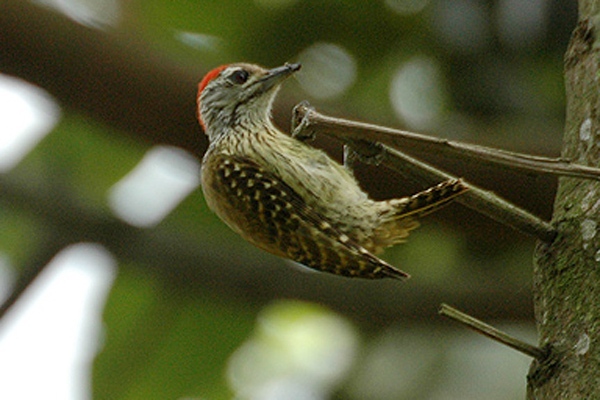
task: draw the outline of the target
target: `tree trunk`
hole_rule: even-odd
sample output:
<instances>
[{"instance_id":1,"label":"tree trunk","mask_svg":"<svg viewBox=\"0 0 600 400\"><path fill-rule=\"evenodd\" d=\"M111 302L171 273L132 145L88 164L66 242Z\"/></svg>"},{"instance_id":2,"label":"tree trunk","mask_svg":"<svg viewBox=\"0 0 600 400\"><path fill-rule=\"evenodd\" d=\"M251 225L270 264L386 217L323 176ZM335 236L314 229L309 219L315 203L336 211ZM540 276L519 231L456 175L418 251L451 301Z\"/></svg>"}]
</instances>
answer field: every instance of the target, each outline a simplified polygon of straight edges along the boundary
<instances>
[{"instance_id":1,"label":"tree trunk","mask_svg":"<svg viewBox=\"0 0 600 400\"><path fill-rule=\"evenodd\" d=\"M548 358L532 362L528 381L528 399L585 399L600 398L600 237L597 233L600 222L600 182L589 180L562 178L560 182L554 209L553 222L559 233L552 244L538 244L534 272L534 292L535 312L540 338L540 346L548 350ZM600 165L600 79L598 37L600 20L597 16L599 0L581 0L579 6L580 17L565 57L565 74L567 105L563 157L574 162L592 166Z\"/></svg>"}]
</instances>

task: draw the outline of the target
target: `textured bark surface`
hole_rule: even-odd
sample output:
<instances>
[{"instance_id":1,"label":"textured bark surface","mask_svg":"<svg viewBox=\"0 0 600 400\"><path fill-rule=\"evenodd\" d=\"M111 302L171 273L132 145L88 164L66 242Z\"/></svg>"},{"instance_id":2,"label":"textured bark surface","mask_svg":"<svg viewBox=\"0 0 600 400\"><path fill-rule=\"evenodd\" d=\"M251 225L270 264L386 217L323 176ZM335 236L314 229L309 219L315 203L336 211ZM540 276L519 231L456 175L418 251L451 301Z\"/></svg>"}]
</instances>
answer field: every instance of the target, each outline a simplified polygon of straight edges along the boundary
<instances>
[{"instance_id":1,"label":"textured bark surface","mask_svg":"<svg viewBox=\"0 0 600 400\"><path fill-rule=\"evenodd\" d=\"M532 364L528 380L528 399L591 399L600 397L600 255L600 236L597 231L600 220L600 183L589 180L573 179L561 179L555 205L553 221L560 233L552 244L540 244L537 249L534 277L534 290L535 312L540 338L540 345L549 351L547 360L536 361ZM597 17L597 1L580 2L580 21L574 32L565 59L565 70L567 109L563 157L574 162L592 166L600 165L600 139L599 24Z\"/></svg>"}]
</instances>

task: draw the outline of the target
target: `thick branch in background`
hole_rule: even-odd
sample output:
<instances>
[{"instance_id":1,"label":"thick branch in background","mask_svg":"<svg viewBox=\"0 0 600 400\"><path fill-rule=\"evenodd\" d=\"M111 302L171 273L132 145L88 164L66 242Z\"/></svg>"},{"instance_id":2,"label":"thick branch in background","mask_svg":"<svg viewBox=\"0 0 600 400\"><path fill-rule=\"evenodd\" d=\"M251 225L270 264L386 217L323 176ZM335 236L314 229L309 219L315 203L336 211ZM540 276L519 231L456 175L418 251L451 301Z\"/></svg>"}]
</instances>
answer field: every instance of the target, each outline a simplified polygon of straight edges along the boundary
<instances>
[{"instance_id":1,"label":"thick branch in background","mask_svg":"<svg viewBox=\"0 0 600 400\"><path fill-rule=\"evenodd\" d=\"M208 144L195 119L195 100L197 83L205 71L201 66L195 71L184 70L145 47L143 42L79 25L63 15L22 0L3 0L0 6L0 72L19 77L40 86L55 96L63 106L86 113L94 118L133 136L137 140L154 144L169 144L182 147L197 155L202 155Z\"/></svg>"},{"instance_id":2,"label":"thick branch in background","mask_svg":"<svg viewBox=\"0 0 600 400\"><path fill-rule=\"evenodd\" d=\"M600 391L600 347L597 343L600 339L600 238L597 234L600 221L600 182L569 178L561 178L555 206L554 223L559 232L556 240L550 244L539 244L534 272L535 312L540 338L540 347L549 348L554 356L544 361L535 360L532 364L528 381L528 399L587 399L598 398ZM600 29L597 17L599 2L591 1L580 1L580 21L573 34L565 59L567 110L563 157L591 166L598 166L600 162L600 85L598 79L600 72Z\"/></svg>"}]
</instances>

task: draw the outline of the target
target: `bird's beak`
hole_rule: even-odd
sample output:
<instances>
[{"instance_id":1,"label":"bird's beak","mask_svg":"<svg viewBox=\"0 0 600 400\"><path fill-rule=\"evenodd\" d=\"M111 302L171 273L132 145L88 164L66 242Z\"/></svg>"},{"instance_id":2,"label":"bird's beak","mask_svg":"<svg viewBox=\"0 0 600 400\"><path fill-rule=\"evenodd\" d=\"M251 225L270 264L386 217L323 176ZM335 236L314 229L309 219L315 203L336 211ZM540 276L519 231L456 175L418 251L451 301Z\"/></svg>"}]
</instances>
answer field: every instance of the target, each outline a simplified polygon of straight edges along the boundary
<instances>
[{"instance_id":1,"label":"bird's beak","mask_svg":"<svg viewBox=\"0 0 600 400\"><path fill-rule=\"evenodd\" d=\"M280 76L282 77L286 77L297 71L301 68L301 64L297 63L296 63L291 64L287 63L282 66L274 68L268 71L268 76L272 77L276 77Z\"/></svg>"},{"instance_id":2,"label":"bird's beak","mask_svg":"<svg viewBox=\"0 0 600 400\"><path fill-rule=\"evenodd\" d=\"M297 63L291 64L286 63L285 65L268 70L266 74L261 78L257 82L261 88L261 92L267 92L272 88L276 86L285 79L291 75L296 72L301 68L301 64Z\"/></svg>"}]
</instances>

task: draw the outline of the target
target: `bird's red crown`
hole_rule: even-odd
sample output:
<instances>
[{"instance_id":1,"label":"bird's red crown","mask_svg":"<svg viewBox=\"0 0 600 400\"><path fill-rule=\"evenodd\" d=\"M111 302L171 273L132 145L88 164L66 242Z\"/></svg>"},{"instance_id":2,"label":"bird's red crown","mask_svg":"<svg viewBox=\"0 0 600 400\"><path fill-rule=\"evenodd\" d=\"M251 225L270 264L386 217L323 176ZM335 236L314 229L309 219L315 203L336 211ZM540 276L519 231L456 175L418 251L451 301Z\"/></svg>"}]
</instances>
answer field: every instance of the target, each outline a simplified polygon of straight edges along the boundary
<instances>
[{"instance_id":1,"label":"bird's red crown","mask_svg":"<svg viewBox=\"0 0 600 400\"><path fill-rule=\"evenodd\" d=\"M200 97L203 91L209 83L219 75L224 69L228 67L228 65L222 65L208 72L203 78L200 82L198 86L197 103L197 117L204 131L206 128L200 114Z\"/></svg>"}]
</instances>

